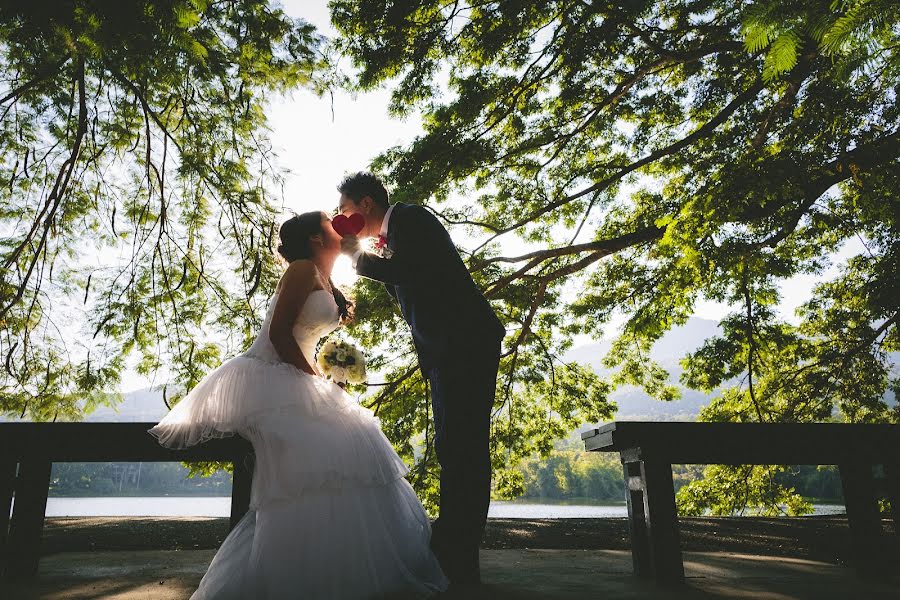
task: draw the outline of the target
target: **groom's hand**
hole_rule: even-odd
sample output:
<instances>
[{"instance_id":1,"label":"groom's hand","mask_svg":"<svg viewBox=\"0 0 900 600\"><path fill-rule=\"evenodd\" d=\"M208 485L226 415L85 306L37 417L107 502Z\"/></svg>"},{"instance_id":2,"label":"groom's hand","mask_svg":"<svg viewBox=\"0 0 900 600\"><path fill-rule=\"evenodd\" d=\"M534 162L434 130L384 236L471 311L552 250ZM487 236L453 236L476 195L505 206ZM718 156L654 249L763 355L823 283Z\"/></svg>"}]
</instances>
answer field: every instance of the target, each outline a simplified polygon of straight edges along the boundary
<instances>
[{"instance_id":1,"label":"groom's hand","mask_svg":"<svg viewBox=\"0 0 900 600\"><path fill-rule=\"evenodd\" d=\"M360 248L360 242L358 238L353 236L344 236L341 241L341 252L350 256L353 256Z\"/></svg>"}]
</instances>

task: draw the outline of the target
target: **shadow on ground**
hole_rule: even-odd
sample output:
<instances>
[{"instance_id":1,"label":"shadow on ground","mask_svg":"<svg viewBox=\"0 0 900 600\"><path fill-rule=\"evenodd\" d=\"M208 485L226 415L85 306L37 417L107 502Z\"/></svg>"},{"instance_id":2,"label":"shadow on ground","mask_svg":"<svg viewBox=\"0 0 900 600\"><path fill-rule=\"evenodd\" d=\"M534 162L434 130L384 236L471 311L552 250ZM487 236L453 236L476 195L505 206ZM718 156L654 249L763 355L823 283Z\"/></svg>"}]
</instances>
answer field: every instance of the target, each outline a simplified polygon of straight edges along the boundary
<instances>
[{"instance_id":1,"label":"shadow on ground","mask_svg":"<svg viewBox=\"0 0 900 600\"><path fill-rule=\"evenodd\" d=\"M817 561L728 553L685 552L686 585L676 588L664 588L632 577L630 552L621 550L482 550L482 572L486 585L479 597L492 600L572 599L590 597L633 599L659 599L682 598L698 599L829 600L897 598L900 578L877 582L863 580L847 567ZM199 582L215 551L211 550L68 552L45 556L42 560L38 577L33 583L0 583L0 598L12 600L82 600L98 598L113 600L180 600L188 598Z\"/></svg>"}]
</instances>

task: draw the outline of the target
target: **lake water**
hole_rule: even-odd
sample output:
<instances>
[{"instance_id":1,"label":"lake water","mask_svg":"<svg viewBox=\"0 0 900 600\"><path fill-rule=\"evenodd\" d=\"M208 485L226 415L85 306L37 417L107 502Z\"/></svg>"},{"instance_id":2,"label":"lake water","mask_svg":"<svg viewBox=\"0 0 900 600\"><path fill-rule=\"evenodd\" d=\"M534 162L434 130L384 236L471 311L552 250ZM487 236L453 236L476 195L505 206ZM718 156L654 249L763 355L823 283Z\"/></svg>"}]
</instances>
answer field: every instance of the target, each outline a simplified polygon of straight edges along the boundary
<instances>
[{"instance_id":1,"label":"lake water","mask_svg":"<svg viewBox=\"0 0 900 600\"><path fill-rule=\"evenodd\" d=\"M127 497L73 498L50 497L47 504L46 516L198 516L227 517L230 513L231 497ZM625 503L600 505L547 504L515 501L493 501L490 506L488 516L492 518L528 519L551 518L627 518ZM814 515L844 514L845 510L842 505L828 504L814 504Z\"/></svg>"}]
</instances>

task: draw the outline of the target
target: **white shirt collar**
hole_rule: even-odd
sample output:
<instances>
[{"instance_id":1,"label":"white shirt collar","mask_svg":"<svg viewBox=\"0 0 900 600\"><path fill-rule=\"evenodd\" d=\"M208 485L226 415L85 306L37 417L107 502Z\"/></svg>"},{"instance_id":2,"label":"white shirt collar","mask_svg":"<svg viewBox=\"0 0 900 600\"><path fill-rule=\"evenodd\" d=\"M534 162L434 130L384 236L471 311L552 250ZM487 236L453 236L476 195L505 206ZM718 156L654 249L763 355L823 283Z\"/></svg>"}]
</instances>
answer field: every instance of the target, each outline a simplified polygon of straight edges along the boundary
<instances>
[{"instance_id":1,"label":"white shirt collar","mask_svg":"<svg viewBox=\"0 0 900 600\"><path fill-rule=\"evenodd\" d=\"M388 208L386 212L381 226L380 235L386 239L387 238L389 222L391 215L395 205L391 204Z\"/></svg>"}]
</instances>

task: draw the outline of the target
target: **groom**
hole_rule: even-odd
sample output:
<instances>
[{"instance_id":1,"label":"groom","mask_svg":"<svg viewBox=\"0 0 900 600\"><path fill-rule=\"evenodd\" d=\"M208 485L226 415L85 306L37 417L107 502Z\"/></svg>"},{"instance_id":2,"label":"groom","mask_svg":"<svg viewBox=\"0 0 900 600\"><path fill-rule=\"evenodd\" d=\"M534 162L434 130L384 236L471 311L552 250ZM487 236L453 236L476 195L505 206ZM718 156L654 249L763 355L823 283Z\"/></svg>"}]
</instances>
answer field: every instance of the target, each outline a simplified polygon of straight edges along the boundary
<instances>
[{"instance_id":1,"label":"groom","mask_svg":"<svg viewBox=\"0 0 900 600\"><path fill-rule=\"evenodd\" d=\"M341 250L350 256L358 274L382 282L399 305L402 315L410 327L421 370L430 384L435 430L435 448L440 467L440 516L433 524L431 546L453 588L464 588L480 584L478 553L488 511L491 476L489 445L491 407L494 401L501 343L506 331L470 275L445 228L425 207L400 203L390 205L387 190L378 177L365 171L347 176L339 186L339 213L348 216L354 212L365 217L365 227L359 236L378 238L378 254L361 251L357 237L344 236Z\"/></svg>"}]
</instances>

